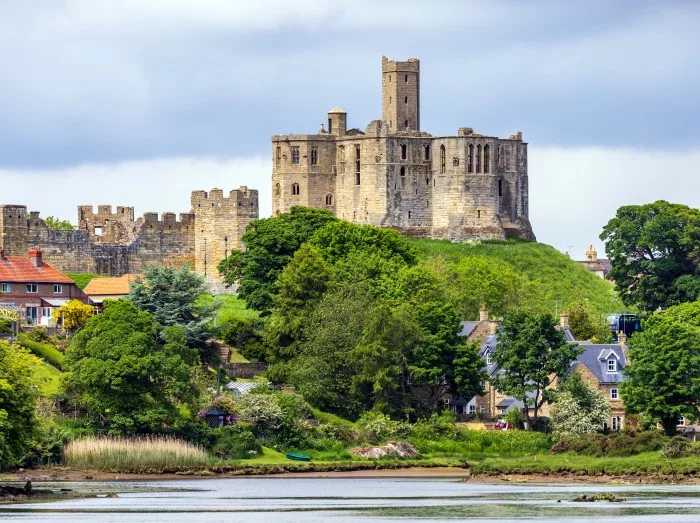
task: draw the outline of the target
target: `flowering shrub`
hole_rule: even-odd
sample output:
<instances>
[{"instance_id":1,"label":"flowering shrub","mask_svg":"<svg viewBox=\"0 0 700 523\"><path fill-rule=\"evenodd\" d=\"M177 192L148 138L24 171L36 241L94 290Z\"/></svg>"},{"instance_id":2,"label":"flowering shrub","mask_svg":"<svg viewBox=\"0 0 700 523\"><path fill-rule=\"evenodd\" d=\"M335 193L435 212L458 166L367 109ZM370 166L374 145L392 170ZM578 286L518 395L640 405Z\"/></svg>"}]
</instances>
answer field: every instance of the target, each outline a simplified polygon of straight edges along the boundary
<instances>
[{"instance_id":1,"label":"flowering shrub","mask_svg":"<svg viewBox=\"0 0 700 523\"><path fill-rule=\"evenodd\" d=\"M408 423L393 421L387 415L374 412L367 412L359 419L357 423L363 431L367 440L373 443L377 443L391 439L405 437L411 433L411 427Z\"/></svg>"},{"instance_id":2,"label":"flowering shrub","mask_svg":"<svg viewBox=\"0 0 700 523\"><path fill-rule=\"evenodd\" d=\"M283 412L274 395L268 394L249 394L238 400L238 407L240 416L245 420L255 424L258 432L265 434L271 433L281 427L283 420Z\"/></svg>"}]
</instances>

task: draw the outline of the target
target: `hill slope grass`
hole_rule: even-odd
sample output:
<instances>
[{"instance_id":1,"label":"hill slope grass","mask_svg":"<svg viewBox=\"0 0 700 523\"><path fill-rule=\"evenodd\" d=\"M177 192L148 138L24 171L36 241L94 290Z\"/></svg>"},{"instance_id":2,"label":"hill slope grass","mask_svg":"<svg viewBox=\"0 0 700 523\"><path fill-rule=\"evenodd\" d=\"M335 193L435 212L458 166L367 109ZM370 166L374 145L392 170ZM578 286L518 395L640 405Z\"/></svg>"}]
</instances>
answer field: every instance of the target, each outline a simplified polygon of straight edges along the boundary
<instances>
[{"instance_id":1,"label":"hill slope grass","mask_svg":"<svg viewBox=\"0 0 700 523\"><path fill-rule=\"evenodd\" d=\"M497 260L511 266L513 270L524 277L530 283L526 299L535 300L553 312L567 308L578 296L586 301L592 309L601 315L626 309L614 290L612 285L550 246L540 243L514 239L503 241L491 241L456 243L444 240L410 239L422 258L440 257L449 262L454 263L465 257L480 257Z\"/></svg>"},{"instance_id":2,"label":"hill slope grass","mask_svg":"<svg viewBox=\"0 0 700 523\"><path fill-rule=\"evenodd\" d=\"M67 276L75 282L78 287L82 290L86 287L91 280L95 278L101 278L105 276L103 276L86 273L78 273L74 274L67 274Z\"/></svg>"}]
</instances>

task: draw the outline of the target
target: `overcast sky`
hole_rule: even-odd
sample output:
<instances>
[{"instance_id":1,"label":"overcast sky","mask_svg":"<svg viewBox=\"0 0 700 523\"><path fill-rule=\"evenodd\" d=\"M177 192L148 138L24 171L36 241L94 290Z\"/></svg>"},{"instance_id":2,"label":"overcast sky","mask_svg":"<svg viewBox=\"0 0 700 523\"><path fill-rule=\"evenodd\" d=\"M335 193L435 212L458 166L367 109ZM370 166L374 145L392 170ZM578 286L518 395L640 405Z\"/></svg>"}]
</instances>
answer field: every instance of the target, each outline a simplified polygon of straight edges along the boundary
<instances>
[{"instance_id":1,"label":"overcast sky","mask_svg":"<svg viewBox=\"0 0 700 523\"><path fill-rule=\"evenodd\" d=\"M590 242L602 247L597 238L602 227L620 205L667 199L700 208L700 1L461 1L447 2L335 0L0 0L0 202L26 204L31 210L75 221L78 204L131 205L138 214L148 211L188 211L190 190L218 187L227 191L244 184L259 189L261 216L270 214L270 135L294 132L315 132L331 107L339 105L348 111L349 126L363 128L369 120L380 118L380 57L421 59L421 129L437 135L454 134L458 127L473 127L477 132L505 136L520 130L529 144L530 216L537 239L564 251L571 244L578 259Z\"/></svg>"}]
</instances>

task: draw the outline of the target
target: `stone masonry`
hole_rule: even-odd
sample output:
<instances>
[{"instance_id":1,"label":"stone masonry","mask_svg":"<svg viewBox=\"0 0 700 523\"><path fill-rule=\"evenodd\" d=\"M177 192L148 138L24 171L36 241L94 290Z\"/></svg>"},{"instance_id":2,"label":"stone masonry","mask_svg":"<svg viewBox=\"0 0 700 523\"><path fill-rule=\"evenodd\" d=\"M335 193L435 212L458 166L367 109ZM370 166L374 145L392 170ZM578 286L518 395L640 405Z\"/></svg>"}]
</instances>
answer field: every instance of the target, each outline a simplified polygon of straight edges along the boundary
<instances>
[{"instance_id":1,"label":"stone masonry","mask_svg":"<svg viewBox=\"0 0 700 523\"><path fill-rule=\"evenodd\" d=\"M111 205L99 205L96 212L92 206L78 206L78 228L74 230L59 230L49 228L37 212L28 212L23 205L0 205L0 246L8 256L24 256L31 245L43 250L43 259L63 273L89 273L111 276L143 272L149 265L181 267L188 266L205 277L212 293L227 292L216 268L217 264L229 254L232 249L243 249L241 238L247 224L258 217L258 191L242 186L224 197L221 189L192 192L191 211L177 216L173 213L147 213L135 220L133 207L117 207L115 213Z\"/></svg>"},{"instance_id":2,"label":"stone masonry","mask_svg":"<svg viewBox=\"0 0 700 523\"><path fill-rule=\"evenodd\" d=\"M347 129L347 112L337 107L328 112L327 131L323 125L317 134L276 135L272 137L273 171L273 215L280 215L296 205L327 209L340 218L357 223L390 227L414 236L460 240L473 239L502 239L513 236L535 239L528 217L528 187L527 146L519 132L505 139L478 134L468 127L459 128L456 136L434 136L420 130L420 63L415 57L401 63L382 57L382 119L371 121L364 130Z\"/></svg>"}]
</instances>

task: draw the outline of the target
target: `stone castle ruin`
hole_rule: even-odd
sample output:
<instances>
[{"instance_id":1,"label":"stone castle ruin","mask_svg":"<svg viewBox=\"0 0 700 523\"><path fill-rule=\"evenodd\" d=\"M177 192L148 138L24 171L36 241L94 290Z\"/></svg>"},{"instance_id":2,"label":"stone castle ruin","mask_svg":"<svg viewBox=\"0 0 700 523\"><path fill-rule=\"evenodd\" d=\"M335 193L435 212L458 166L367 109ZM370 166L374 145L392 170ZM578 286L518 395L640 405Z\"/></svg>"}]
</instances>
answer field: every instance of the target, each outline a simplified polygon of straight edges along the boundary
<instances>
[{"instance_id":1,"label":"stone castle ruin","mask_svg":"<svg viewBox=\"0 0 700 523\"><path fill-rule=\"evenodd\" d=\"M243 248L241 238L247 224L258 217L258 191L241 186L225 197L222 190L194 191L191 196L191 211L177 216L173 213L147 213L135 220L134 207L117 207L115 212L111 205L99 205L97 211L91 206L78 206L78 228L74 230L61 230L49 228L37 212L27 212L27 207L20 205L0 205L0 246L8 256L26 256L29 247L39 247L48 263L65 273L88 273L112 276L143 272L148 265L181 267L187 266L204 276L212 292L225 292L224 286L215 266L233 250Z\"/></svg>"},{"instance_id":2,"label":"stone castle ruin","mask_svg":"<svg viewBox=\"0 0 700 523\"><path fill-rule=\"evenodd\" d=\"M272 154L273 214L278 215L297 205L327 209L340 218L357 223L394 228L409 235L459 240L474 239L502 239L513 236L535 239L528 217L528 189L527 146L519 132L505 139L475 133L472 128L460 128L455 136L434 136L420 130L420 61L412 57L404 63L382 57L382 119L371 121L364 130L347 128L347 112L337 107L328 112L327 129L322 125L317 134L276 135L272 137Z\"/></svg>"}]
</instances>

